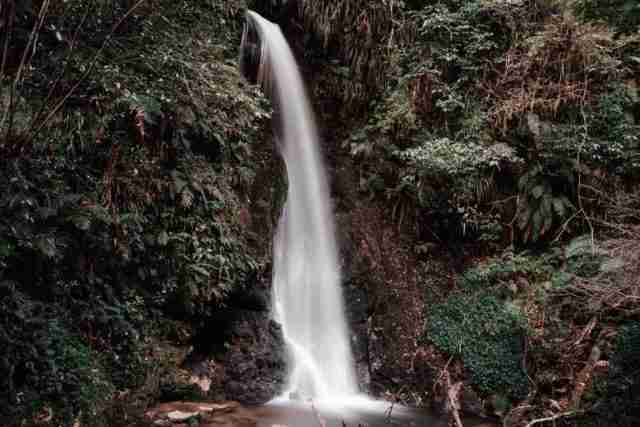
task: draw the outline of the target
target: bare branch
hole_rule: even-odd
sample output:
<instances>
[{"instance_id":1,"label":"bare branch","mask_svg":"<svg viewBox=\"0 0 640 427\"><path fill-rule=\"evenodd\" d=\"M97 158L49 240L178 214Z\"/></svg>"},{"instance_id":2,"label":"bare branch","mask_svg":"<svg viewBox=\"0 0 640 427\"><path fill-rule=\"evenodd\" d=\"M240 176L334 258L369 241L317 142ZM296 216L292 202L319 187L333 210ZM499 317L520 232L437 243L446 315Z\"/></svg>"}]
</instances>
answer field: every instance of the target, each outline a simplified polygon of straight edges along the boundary
<instances>
[{"instance_id":1,"label":"bare branch","mask_svg":"<svg viewBox=\"0 0 640 427\"><path fill-rule=\"evenodd\" d=\"M8 119L6 131L5 141L9 141L11 136L15 111L15 107L14 102L19 83L21 83L23 70L27 63L27 57L31 58L34 55L28 56L32 46L34 47L33 51L35 52L35 47L37 36L43 25L47 14L50 3L50 0L44 0L39 13L38 18L32 29L28 42L24 49L18 69L11 88L9 104L0 123L0 129L3 128Z\"/></svg>"},{"instance_id":2,"label":"bare branch","mask_svg":"<svg viewBox=\"0 0 640 427\"><path fill-rule=\"evenodd\" d=\"M95 54L85 72L76 83L55 106L47 115L43 121L38 125L36 129L29 134L29 138L33 138L39 134L43 129L64 105L69 98L86 79L92 72L98 60L108 45L117 30L128 17L132 15L134 11L147 0L138 0L118 21L112 28L110 32L107 36L96 54Z\"/></svg>"},{"instance_id":3,"label":"bare branch","mask_svg":"<svg viewBox=\"0 0 640 427\"><path fill-rule=\"evenodd\" d=\"M562 418L575 416L579 413L575 411L571 411L567 412L558 414L548 417L536 419L529 422L526 426L527 427L531 427L538 424L555 421Z\"/></svg>"}]
</instances>

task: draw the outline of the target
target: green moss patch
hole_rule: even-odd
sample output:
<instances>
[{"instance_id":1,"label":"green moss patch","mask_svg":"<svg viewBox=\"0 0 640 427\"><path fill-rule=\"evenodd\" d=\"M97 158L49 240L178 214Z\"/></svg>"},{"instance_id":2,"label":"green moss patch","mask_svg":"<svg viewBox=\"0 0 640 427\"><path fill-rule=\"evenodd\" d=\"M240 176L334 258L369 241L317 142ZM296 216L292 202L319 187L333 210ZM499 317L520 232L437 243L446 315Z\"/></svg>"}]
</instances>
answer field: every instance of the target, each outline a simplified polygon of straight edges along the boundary
<instances>
[{"instance_id":1,"label":"green moss patch","mask_svg":"<svg viewBox=\"0 0 640 427\"><path fill-rule=\"evenodd\" d=\"M486 293L479 293L470 295L456 294L449 297L443 304L430 308L428 320L426 320L424 337L432 342L442 351L461 358L471 375L472 382L483 392L506 394L518 399L526 396L528 389L527 377L522 367L525 330L522 316L517 310Z\"/></svg>"}]
</instances>

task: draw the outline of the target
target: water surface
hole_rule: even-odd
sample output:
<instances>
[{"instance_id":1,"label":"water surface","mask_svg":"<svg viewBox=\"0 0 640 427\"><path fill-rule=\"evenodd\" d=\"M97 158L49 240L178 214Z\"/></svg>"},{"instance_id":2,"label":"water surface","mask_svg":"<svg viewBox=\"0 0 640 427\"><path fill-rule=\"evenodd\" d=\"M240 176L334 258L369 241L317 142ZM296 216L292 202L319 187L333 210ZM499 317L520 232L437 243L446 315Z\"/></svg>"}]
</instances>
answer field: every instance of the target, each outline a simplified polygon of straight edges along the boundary
<instances>
[{"instance_id":1,"label":"water surface","mask_svg":"<svg viewBox=\"0 0 640 427\"><path fill-rule=\"evenodd\" d=\"M360 426L377 427L409 427L413 426L420 427L448 427L447 418L434 416L426 411L404 407L398 405L392 406L386 402L375 402L374 406L364 407L360 405L351 406L347 405L340 410L315 406L313 410L310 404L299 404L291 402L282 402L265 405L254 410L259 427L287 426L292 427L320 427L324 426L329 427L356 427ZM465 427L497 427L497 425L481 419L467 417L462 419Z\"/></svg>"}]
</instances>

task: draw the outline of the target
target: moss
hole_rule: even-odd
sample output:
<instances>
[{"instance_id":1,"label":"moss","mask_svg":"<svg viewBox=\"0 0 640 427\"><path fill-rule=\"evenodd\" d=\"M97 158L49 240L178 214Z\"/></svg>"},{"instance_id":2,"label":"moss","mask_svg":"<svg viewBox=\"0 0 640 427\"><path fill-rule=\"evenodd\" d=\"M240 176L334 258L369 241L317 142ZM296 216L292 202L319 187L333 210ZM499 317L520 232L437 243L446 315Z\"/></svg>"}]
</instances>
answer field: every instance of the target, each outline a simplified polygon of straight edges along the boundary
<instances>
[{"instance_id":1,"label":"moss","mask_svg":"<svg viewBox=\"0 0 640 427\"><path fill-rule=\"evenodd\" d=\"M526 334L522 315L514 308L500 301L489 293L477 293L469 295L456 294L449 297L443 304L430 308L428 320L426 320L424 337L432 342L441 350L461 358L470 373L472 382L484 393L509 395L515 398L523 398L528 392L528 381L522 366L523 356L523 341Z\"/></svg>"}]
</instances>

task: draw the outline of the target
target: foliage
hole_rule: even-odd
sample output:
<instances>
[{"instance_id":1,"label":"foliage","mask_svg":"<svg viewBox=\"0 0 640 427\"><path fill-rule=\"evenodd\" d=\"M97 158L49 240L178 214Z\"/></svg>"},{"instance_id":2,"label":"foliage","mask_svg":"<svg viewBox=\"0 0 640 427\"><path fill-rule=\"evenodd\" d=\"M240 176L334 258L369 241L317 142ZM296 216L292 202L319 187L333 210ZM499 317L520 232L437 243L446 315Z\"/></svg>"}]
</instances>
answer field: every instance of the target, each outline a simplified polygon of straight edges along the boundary
<instances>
[{"instance_id":1,"label":"foliage","mask_svg":"<svg viewBox=\"0 0 640 427\"><path fill-rule=\"evenodd\" d=\"M474 292L491 289L495 289L501 284L521 278L531 281L539 281L547 279L559 266L560 262L557 251L551 251L542 255L535 255L524 253L516 254L506 250L501 256L490 258L467 269L457 277L456 283L462 290Z\"/></svg>"},{"instance_id":2,"label":"foliage","mask_svg":"<svg viewBox=\"0 0 640 427\"><path fill-rule=\"evenodd\" d=\"M567 296L571 298L570 303L574 310L578 308L583 314L619 319L632 318L638 311L636 307L640 292L637 279L639 270L638 263L638 250L640 239L636 227L628 227L628 236L598 241L587 235L578 237L571 241L566 250L566 270L560 274L564 278L558 281L552 293L557 300L569 303Z\"/></svg>"},{"instance_id":3,"label":"foliage","mask_svg":"<svg viewBox=\"0 0 640 427\"><path fill-rule=\"evenodd\" d=\"M476 174L483 169L499 168L501 164L515 161L510 152L499 146L484 147L471 143L455 142L445 138L429 140L417 147L393 153L409 167L415 168L420 176L440 176L457 178Z\"/></svg>"},{"instance_id":4,"label":"foliage","mask_svg":"<svg viewBox=\"0 0 640 427\"><path fill-rule=\"evenodd\" d=\"M589 24L581 24L569 17L554 17L538 32L512 46L505 56L504 68L486 90L496 99L491 111L491 116L495 127L506 131L512 125L511 120L522 120L528 112L540 114L544 118L556 116L562 107L570 105L586 105L594 94L601 93L606 83L623 72L617 50L623 41L616 40L610 29Z\"/></svg>"},{"instance_id":5,"label":"foliage","mask_svg":"<svg viewBox=\"0 0 640 427\"><path fill-rule=\"evenodd\" d=\"M622 32L631 32L636 31L640 22L640 5L633 0L579 0L575 2L575 7L579 15L585 19L598 21L605 20Z\"/></svg>"},{"instance_id":6,"label":"foliage","mask_svg":"<svg viewBox=\"0 0 640 427\"><path fill-rule=\"evenodd\" d=\"M517 399L523 398L528 393L528 380L522 366L524 354L524 338L526 334L522 314L513 306L505 304L486 291L472 294L456 294L449 296L444 303L431 308L425 326L425 338L447 353L460 357L470 373L472 381L482 392L490 394L505 394Z\"/></svg>"},{"instance_id":7,"label":"foliage","mask_svg":"<svg viewBox=\"0 0 640 427\"><path fill-rule=\"evenodd\" d=\"M383 63L375 68L386 84L373 86L378 96L371 96L365 126L357 126L344 145L360 166L360 189L390 201L394 219L420 230L420 222L431 223L423 238L479 240L494 248L511 232L511 243L523 244L549 242L559 234L572 234L585 229L584 215L600 211L607 177L637 175L638 144L637 85L632 78L640 38L633 34L620 35L605 24L577 20L562 4L551 2L438 1L426 3L410 2L394 6L389 18L369 21L372 36L370 44L346 43L348 53L358 55L385 44ZM352 2L327 2L306 6L307 17L323 24L309 27L328 41L341 39L335 23L360 22L353 15L328 14L329 3L335 7L353 6ZM340 86L345 76L360 69L352 64L340 64L338 68L328 64L335 74L322 84ZM395 15L396 25L389 24L390 17ZM368 18L366 10L359 18Z\"/></svg>"},{"instance_id":8,"label":"foliage","mask_svg":"<svg viewBox=\"0 0 640 427\"><path fill-rule=\"evenodd\" d=\"M130 1L96 2L94 10L85 2L72 0L67 2L43 2L51 8L40 9L18 2L28 9L15 22L16 41L33 30L37 38L21 75L10 63L2 77L3 100L0 115L12 115L11 132L0 134L0 211L4 220L0 221L0 342L4 353L0 365L0 412L2 426L28 424L51 414L56 425L106 425L105 415L118 405L113 396L143 387L146 392L131 399L130 405L157 399L160 392L152 376L161 374L149 358L151 344L163 331L159 320L180 319L193 330L206 321L225 301L227 293L252 283L262 266L261 251L248 243L249 234L243 214L260 160L254 149L270 110L258 91L242 81L234 61L244 1L198 2L154 0L132 11ZM12 105L6 102L7 89L16 98ZM37 25L36 15L42 12L44 25Z\"/></svg>"},{"instance_id":9,"label":"foliage","mask_svg":"<svg viewBox=\"0 0 640 427\"><path fill-rule=\"evenodd\" d=\"M595 170L602 175L632 176L636 175L640 164L638 160L639 147L638 134L639 127L636 123L633 113L638 101L630 88L622 84L610 85L607 91L594 100L594 104L584 107L580 112L567 112L570 118L560 123L543 125L540 134L540 150L537 154L546 164L561 159L568 159L574 164L570 166L574 173L579 172L586 175L592 174L591 170Z\"/></svg>"},{"instance_id":10,"label":"foliage","mask_svg":"<svg viewBox=\"0 0 640 427\"><path fill-rule=\"evenodd\" d=\"M543 237L555 226L561 225L575 208L567 196L571 194L574 187L574 178L571 169L558 167L554 170L545 170L540 165L532 168L520 178L518 184L521 201L518 206L518 211L516 217L518 227L523 234L523 239L525 243L530 240L535 242Z\"/></svg>"},{"instance_id":11,"label":"foliage","mask_svg":"<svg viewBox=\"0 0 640 427\"><path fill-rule=\"evenodd\" d=\"M303 22L307 30L307 43L313 47L309 51L323 51L337 58L351 80L346 86L340 95L343 101L353 109L356 105L368 102L370 96L386 85L385 72L390 66L389 51L384 47L388 43L393 43L401 29L395 21L402 7L402 1L394 0L382 2L372 2L365 0L320 0L310 1L302 0L301 5Z\"/></svg>"},{"instance_id":12,"label":"foliage","mask_svg":"<svg viewBox=\"0 0 640 427\"><path fill-rule=\"evenodd\" d=\"M62 424L70 424L78 413L84 414L87 420L98 420L98 415L112 397L114 387L105 374L101 361L108 362L108 357L101 356L89 347L85 341L70 331L74 329L67 324L71 319L64 313L59 312L57 306L49 307L19 292L14 283L4 281L2 285L1 313L3 313L0 342L5 350L2 361L2 401L12 403L4 407L0 415L4 421L17 417L35 417L47 407L51 410L53 419Z\"/></svg>"},{"instance_id":13,"label":"foliage","mask_svg":"<svg viewBox=\"0 0 640 427\"><path fill-rule=\"evenodd\" d=\"M496 189L495 176L499 171L517 166L521 161L504 143L487 146L481 145L471 140L452 141L447 138L433 139L429 138L420 145L404 150L394 151L393 156L403 165L399 174L400 183L394 188L388 190L388 197L393 198L398 194L409 193L419 207L427 209L439 216L438 210L446 211L445 215L451 218L457 217L459 222L454 226L462 236L477 236L481 239L499 239L502 229L499 224L499 214L486 213L487 203ZM442 206L438 206L438 198L448 197L450 202Z\"/></svg>"},{"instance_id":14,"label":"foliage","mask_svg":"<svg viewBox=\"0 0 640 427\"><path fill-rule=\"evenodd\" d=\"M640 364L640 324L636 322L631 322L620 329L610 366L609 374L604 389L604 400L594 407L592 416L585 420L584 425L603 426L614 425L625 426L633 426L640 422L640 400L639 396L640 388L640 372L638 368Z\"/></svg>"}]
</instances>

